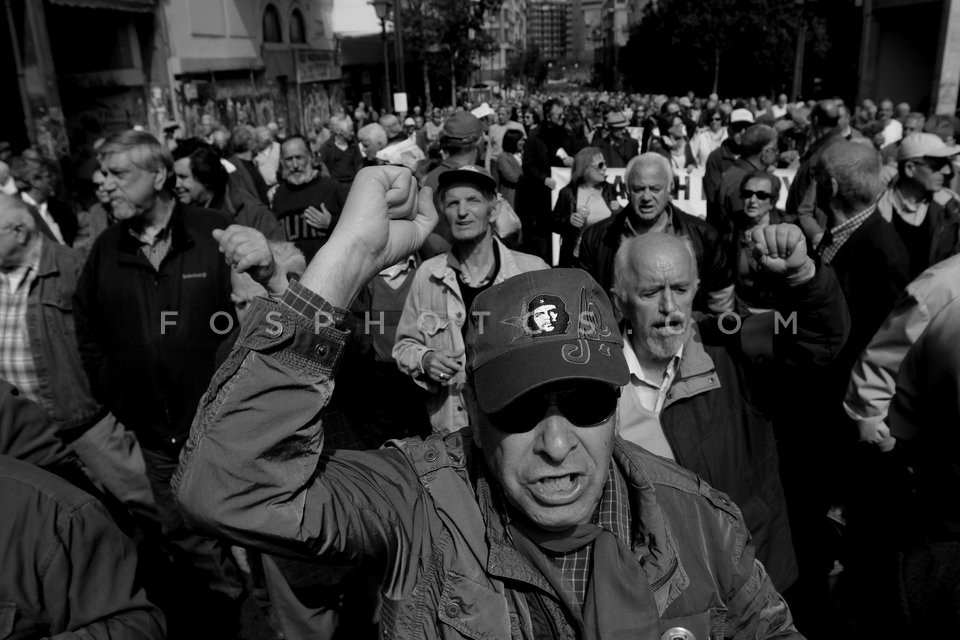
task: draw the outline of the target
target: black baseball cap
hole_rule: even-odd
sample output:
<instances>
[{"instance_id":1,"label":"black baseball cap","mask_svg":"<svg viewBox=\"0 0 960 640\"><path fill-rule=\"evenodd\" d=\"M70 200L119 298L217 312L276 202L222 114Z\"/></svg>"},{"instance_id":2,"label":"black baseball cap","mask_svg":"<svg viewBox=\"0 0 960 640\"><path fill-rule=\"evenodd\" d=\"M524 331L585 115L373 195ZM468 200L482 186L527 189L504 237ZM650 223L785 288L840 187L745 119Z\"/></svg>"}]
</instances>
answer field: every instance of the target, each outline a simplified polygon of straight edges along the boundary
<instances>
[{"instance_id":1,"label":"black baseball cap","mask_svg":"<svg viewBox=\"0 0 960 640\"><path fill-rule=\"evenodd\" d=\"M629 383L629 370L623 352L623 343L608 296L589 274L579 269L548 269L520 274L490 288L477 296L468 315L469 325L466 339L467 367L472 376L479 406L486 413L497 412L527 392L553 382L579 380L600 382L619 387Z\"/></svg>"}]
</instances>

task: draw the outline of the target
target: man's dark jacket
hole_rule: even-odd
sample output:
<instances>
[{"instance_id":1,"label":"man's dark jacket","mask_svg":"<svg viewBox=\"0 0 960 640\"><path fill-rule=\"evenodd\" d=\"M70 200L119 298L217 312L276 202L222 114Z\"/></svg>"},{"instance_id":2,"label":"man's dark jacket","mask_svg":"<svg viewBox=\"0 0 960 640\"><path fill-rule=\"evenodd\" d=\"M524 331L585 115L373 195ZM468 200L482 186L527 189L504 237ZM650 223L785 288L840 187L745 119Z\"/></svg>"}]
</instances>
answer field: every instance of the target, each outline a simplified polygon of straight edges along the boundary
<instances>
[{"instance_id":1,"label":"man's dark jacket","mask_svg":"<svg viewBox=\"0 0 960 640\"><path fill-rule=\"evenodd\" d=\"M696 253L700 285L694 309L707 310L708 293L720 290L733 285L732 273L727 262L726 253L716 232L708 223L669 204L666 212L676 235L688 237L692 242ZM626 230L626 223L629 207L619 213L590 227L584 232L579 251L579 267L589 272L605 291L610 291L614 282L614 260Z\"/></svg>"},{"instance_id":2,"label":"man's dark jacket","mask_svg":"<svg viewBox=\"0 0 960 640\"><path fill-rule=\"evenodd\" d=\"M224 228L230 223L221 212L177 204L171 218L172 248L157 272L143 254L128 221L108 228L95 243L82 274L74 298L77 336L81 357L94 394L123 424L134 431L145 448L177 453L187 437L198 402L212 378L217 347L236 320L231 298L230 273L211 231Z\"/></svg>"},{"instance_id":3,"label":"man's dark jacket","mask_svg":"<svg viewBox=\"0 0 960 640\"><path fill-rule=\"evenodd\" d=\"M552 172L551 167L564 167L562 159L555 154L561 148L572 158L578 150L573 148L573 139L566 127L550 122L543 122L526 142L522 157L522 167L526 186L517 193L517 211L521 219L529 218L536 222L538 232L545 234L549 231L551 206L550 189L545 186L545 180L551 177Z\"/></svg>"},{"instance_id":4,"label":"man's dark jacket","mask_svg":"<svg viewBox=\"0 0 960 640\"><path fill-rule=\"evenodd\" d=\"M706 164L702 187L708 208L714 206L720 187L723 173L732 166L739 156L739 151L736 144L731 137L722 142L720 147L709 154Z\"/></svg>"},{"instance_id":5,"label":"man's dark jacket","mask_svg":"<svg viewBox=\"0 0 960 640\"><path fill-rule=\"evenodd\" d=\"M792 543L786 503L780 477L777 446L773 424L777 412L785 409L771 391L769 380L788 370L809 375L832 362L840 351L851 325L836 276L829 267L820 268L812 280L794 287L780 285L776 290L777 310L784 319L797 312L795 324L775 330L774 314L768 313L746 319L739 333L725 323L726 334L712 316L701 320L685 346L678 373L669 390L659 419L678 463L691 470L729 495L742 510L757 549L757 558L763 562L776 587L782 591L796 579L798 571ZM772 339L772 354L768 346Z\"/></svg>"},{"instance_id":6,"label":"man's dark jacket","mask_svg":"<svg viewBox=\"0 0 960 640\"><path fill-rule=\"evenodd\" d=\"M597 136L594 140L594 146L599 149L606 163L609 168L625 168L628 162L639 154L640 142L630 136L626 136L621 139L616 139L612 133L610 136L605 137Z\"/></svg>"},{"instance_id":7,"label":"man's dark jacket","mask_svg":"<svg viewBox=\"0 0 960 640\"><path fill-rule=\"evenodd\" d=\"M848 342L838 364L843 366L843 379L837 391L842 402L853 364L869 343L893 307L900 294L910 281L910 263L909 256L894 227L883 219L879 212L875 212L850 236L831 262L836 273L847 302L853 324Z\"/></svg>"}]
</instances>

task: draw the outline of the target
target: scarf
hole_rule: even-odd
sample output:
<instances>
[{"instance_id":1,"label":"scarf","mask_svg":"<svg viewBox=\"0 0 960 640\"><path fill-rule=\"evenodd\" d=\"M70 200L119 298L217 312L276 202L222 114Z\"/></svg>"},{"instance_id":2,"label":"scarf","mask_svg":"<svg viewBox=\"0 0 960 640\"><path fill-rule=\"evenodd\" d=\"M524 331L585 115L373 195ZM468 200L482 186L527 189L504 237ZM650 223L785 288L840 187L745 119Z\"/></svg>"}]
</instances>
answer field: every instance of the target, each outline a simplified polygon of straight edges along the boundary
<instances>
[{"instance_id":1,"label":"scarf","mask_svg":"<svg viewBox=\"0 0 960 640\"><path fill-rule=\"evenodd\" d=\"M660 637L659 616L653 592L637 558L613 533L594 524L579 525L563 532L542 531L514 518L509 527L517 547L541 571L572 615L578 628L578 637L588 640L656 640ZM582 548L589 544L594 544L591 572L582 612L578 610L571 596L563 587L560 572L544 555L544 551L556 554L566 554Z\"/></svg>"}]
</instances>

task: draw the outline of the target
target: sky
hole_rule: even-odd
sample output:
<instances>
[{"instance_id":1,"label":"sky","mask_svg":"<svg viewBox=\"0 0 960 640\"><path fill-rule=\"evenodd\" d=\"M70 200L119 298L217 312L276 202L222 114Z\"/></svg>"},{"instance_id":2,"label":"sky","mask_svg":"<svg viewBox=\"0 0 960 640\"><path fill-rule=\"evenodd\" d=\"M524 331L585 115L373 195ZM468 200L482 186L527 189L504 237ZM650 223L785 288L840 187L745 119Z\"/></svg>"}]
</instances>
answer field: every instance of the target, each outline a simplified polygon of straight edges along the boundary
<instances>
[{"instance_id":1,"label":"sky","mask_svg":"<svg viewBox=\"0 0 960 640\"><path fill-rule=\"evenodd\" d=\"M335 33L380 33L380 25L373 6L367 3L367 0L334 0L333 17L333 28Z\"/></svg>"}]
</instances>

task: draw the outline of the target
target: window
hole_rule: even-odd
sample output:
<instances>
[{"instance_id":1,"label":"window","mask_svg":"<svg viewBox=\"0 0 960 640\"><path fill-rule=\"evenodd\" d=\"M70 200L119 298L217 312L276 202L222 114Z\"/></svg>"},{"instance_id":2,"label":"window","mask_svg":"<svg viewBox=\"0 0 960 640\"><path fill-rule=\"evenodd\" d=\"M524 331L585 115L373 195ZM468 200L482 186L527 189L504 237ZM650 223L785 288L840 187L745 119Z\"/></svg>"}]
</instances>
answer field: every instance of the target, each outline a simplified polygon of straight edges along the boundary
<instances>
[{"instance_id":1,"label":"window","mask_svg":"<svg viewBox=\"0 0 960 640\"><path fill-rule=\"evenodd\" d=\"M280 24L280 18L279 13L274 5L270 4L265 8L263 18L263 42L279 43L282 42L282 32Z\"/></svg>"},{"instance_id":2,"label":"window","mask_svg":"<svg viewBox=\"0 0 960 640\"><path fill-rule=\"evenodd\" d=\"M304 44L306 43L306 30L304 20L302 13L299 9L294 9L291 14L290 21L290 35L289 40L291 43Z\"/></svg>"}]
</instances>

